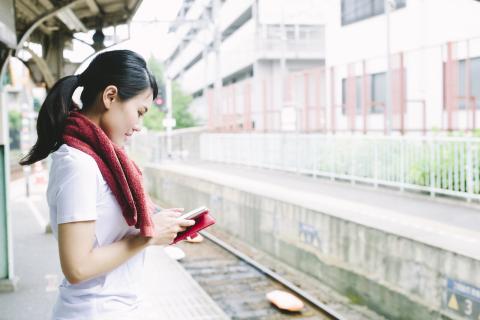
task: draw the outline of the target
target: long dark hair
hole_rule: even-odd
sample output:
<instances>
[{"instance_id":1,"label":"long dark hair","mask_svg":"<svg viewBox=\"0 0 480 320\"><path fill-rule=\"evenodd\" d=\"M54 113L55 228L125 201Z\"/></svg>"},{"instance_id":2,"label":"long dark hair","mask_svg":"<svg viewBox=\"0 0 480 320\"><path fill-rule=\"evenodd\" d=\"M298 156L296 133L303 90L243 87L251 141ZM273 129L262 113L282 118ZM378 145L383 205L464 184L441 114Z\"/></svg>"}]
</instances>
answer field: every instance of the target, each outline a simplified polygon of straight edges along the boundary
<instances>
[{"instance_id":1,"label":"long dark hair","mask_svg":"<svg viewBox=\"0 0 480 320\"><path fill-rule=\"evenodd\" d=\"M152 89L154 99L158 93L158 87L155 78L147 68L145 60L138 54L129 50L114 50L101 53L94 58L88 67L82 74L67 76L58 80L48 93L39 111L37 122L37 141L27 155L20 160L19 165L30 165L45 158L52 152L57 150L62 144L62 135L65 125L65 121L69 113L76 105L72 100L72 96L77 87L83 86L83 90L80 98L83 108L88 108L92 106L98 94L104 90L109 85L115 85L118 89L118 96L121 101L125 101L137 95L148 87Z\"/></svg>"}]
</instances>

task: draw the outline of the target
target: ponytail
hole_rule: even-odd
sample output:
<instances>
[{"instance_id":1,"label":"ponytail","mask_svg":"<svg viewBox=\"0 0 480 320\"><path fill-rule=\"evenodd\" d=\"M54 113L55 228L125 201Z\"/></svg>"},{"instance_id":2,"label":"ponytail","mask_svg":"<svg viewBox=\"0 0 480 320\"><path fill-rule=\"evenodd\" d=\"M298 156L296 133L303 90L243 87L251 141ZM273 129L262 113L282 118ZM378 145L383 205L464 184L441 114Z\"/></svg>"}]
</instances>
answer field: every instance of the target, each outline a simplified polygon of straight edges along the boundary
<instances>
[{"instance_id":1,"label":"ponytail","mask_svg":"<svg viewBox=\"0 0 480 320\"><path fill-rule=\"evenodd\" d=\"M36 128L37 130L37 141L26 156L21 159L19 165L30 165L47 157L52 152L57 150L61 144L61 137L64 127L66 118L74 105L72 98L73 93L79 85L79 76L75 75L71 75L60 79L54 85L47 95L39 111Z\"/></svg>"}]
</instances>

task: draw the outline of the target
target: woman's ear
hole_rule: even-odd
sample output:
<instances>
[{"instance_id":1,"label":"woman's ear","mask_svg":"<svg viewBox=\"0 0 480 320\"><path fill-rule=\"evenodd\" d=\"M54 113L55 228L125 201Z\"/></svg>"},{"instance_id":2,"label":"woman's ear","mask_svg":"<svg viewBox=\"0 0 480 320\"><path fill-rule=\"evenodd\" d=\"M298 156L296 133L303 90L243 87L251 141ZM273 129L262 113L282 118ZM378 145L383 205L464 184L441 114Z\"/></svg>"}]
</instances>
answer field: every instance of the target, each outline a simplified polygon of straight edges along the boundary
<instances>
[{"instance_id":1,"label":"woman's ear","mask_svg":"<svg viewBox=\"0 0 480 320\"><path fill-rule=\"evenodd\" d=\"M113 102L117 98L118 92L118 91L117 87L113 85L110 85L106 87L103 92L102 100L106 109L110 109Z\"/></svg>"}]
</instances>

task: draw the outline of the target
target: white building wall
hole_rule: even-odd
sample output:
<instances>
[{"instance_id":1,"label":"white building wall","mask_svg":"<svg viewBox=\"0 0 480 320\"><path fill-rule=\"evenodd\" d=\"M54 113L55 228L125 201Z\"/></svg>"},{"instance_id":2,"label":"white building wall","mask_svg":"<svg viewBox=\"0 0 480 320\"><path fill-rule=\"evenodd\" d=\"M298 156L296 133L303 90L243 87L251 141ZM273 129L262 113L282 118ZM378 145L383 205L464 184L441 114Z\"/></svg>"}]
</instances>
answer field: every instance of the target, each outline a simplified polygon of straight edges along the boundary
<instances>
[{"instance_id":1,"label":"white building wall","mask_svg":"<svg viewBox=\"0 0 480 320\"><path fill-rule=\"evenodd\" d=\"M466 39L480 37L480 3L469 0L407 0L406 6L392 12L390 22L390 41L392 53L404 52L407 82L407 111L405 123L412 127L421 127L423 110L418 100L424 100L427 107L427 129L440 128L445 125L445 115L443 111L443 75L442 64L446 58L446 43L450 41L462 41ZM341 79L346 76L347 64L354 62L360 64L363 59L367 60L370 73L386 71L387 34L385 14L380 15L346 25L341 26L341 1L329 1L328 10L326 17L326 65L340 70L336 77L336 103L341 104ZM370 128L382 128L384 119L379 115L371 115L369 121ZM480 56L480 40L472 40L470 44L470 57ZM465 44L460 42L455 51L456 58L462 58L465 54ZM338 125L345 130L345 116L337 109ZM465 126L467 117L466 113L458 112L458 124ZM356 123L357 128L363 126L361 116L357 116ZM330 92L330 82L328 81L327 92ZM328 104L332 101L329 94ZM356 74L361 76L361 70Z\"/></svg>"},{"instance_id":2,"label":"white building wall","mask_svg":"<svg viewBox=\"0 0 480 320\"><path fill-rule=\"evenodd\" d=\"M221 72L223 78L252 64L255 59L255 46L254 21L252 19L246 23L232 35L223 42L220 52L221 56ZM208 84L214 83L215 69L215 52L210 52L208 56L208 60L207 71L205 68L205 61L200 60L192 67L183 73L181 77L181 81L182 87L186 92L191 94L204 88L206 73L208 76Z\"/></svg>"},{"instance_id":3,"label":"white building wall","mask_svg":"<svg viewBox=\"0 0 480 320\"><path fill-rule=\"evenodd\" d=\"M252 19L247 22L239 29L222 43L221 50L221 64L222 76L225 77L243 68L252 64L256 57L255 52L255 21Z\"/></svg>"},{"instance_id":4,"label":"white building wall","mask_svg":"<svg viewBox=\"0 0 480 320\"><path fill-rule=\"evenodd\" d=\"M406 6L392 12L390 16L391 40L391 51L396 52L413 50L443 44L449 41L456 41L480 36L480 3L470 0L407 0ZM341 24L341 1L329 1L327 8L329 13L326 17L326 44L327 48L326 57L329 65L337 65L368 58L386 56L386 20L384 14L343 26Z\"/></svg>"},{"instance_id":5,"label":"white building wall","mask_svg":"<svg viewBox=\"0 0 480 320\"><path fill-rule=\"evenodd\" d=\"M324 25L326 13L325 9L327 3L332 1L312 0L258 0L258 11L259 23L266 24L281 24L283 22L290 24Z\"/></svg>"},{"instance_id":6,"label":"white building wall","mask_svg":"<svg viewBox=\"0 0 480 320\"><path fill-rule=\"evenodd\" d=\"M222 6L220 10L220 29L222 32L232 24L239 16L241 14L250 7L251 7L255 0L227 0Z\"/></svg>"}]
</instances>

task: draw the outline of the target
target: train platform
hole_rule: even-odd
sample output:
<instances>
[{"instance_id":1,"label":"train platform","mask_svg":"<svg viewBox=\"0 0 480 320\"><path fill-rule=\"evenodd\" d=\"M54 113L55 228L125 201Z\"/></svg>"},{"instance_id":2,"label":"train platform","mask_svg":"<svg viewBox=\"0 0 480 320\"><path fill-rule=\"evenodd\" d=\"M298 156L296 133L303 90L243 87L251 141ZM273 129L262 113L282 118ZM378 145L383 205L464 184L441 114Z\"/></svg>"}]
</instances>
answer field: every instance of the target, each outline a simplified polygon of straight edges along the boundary
<instances>
[{"instance_id":1,"label":"train platform","mask_svg":"<svg viewBox=\"0 0 480 320\"><path fill-rule=\"evenodd\" d=\"M475 259L480 261L480 220L480 205L459 200L440 198L433 198L427 195L413 193L344 182L332 181L326 178L319 178L288 172L244 166L201 161L186 162L167 162L160 164L149 164L148 166L214 182L223 185L257 194L262 196L287 202L310 209L320 211L333 216L410 239Z\"/></svg>"},{"instance_id":2,"label":"train platform","mask_svg":"<svg viewBox=\"0 0 480 320\"><path fill-rule=\"evenodd\" d=\"M46 180L39 184L31 180L30 196L26 197L26 186L24 178L13 181L10 186L10 200L13 235L14 269L18 280L15 292L0 292L0 320L44 319L49 320L58 292L58 287L63 277L58 256L57 244L53 234L44 232L48 222L48 206L45 198ZM161 246L146 248L145 273L144 292L143 306L134 314L144 319L188 319L217 320L230 319L190 275L181 264L167 255Z\"/></svg>"}]
</instances>

